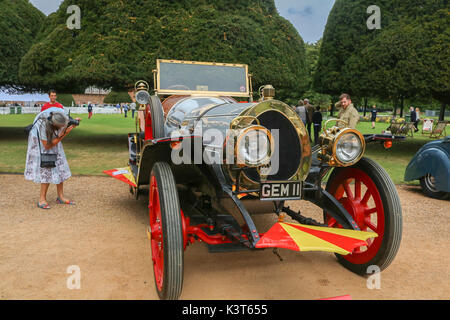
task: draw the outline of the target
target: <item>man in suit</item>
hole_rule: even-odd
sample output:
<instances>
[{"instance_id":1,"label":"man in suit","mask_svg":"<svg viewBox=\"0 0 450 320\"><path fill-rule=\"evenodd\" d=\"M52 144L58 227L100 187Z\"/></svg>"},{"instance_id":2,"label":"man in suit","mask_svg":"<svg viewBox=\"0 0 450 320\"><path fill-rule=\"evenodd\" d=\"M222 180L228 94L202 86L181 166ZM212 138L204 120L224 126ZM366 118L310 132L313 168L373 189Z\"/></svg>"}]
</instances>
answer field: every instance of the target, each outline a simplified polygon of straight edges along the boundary
<instances>
[{"instance_id":1,"label":"man in suit","mask_svg":"<svg viewBox=\"0 0 450 320\"><path fill-rule=\"evenodd\" d=\"M319 134L321 130L322 126L322 123L323 119L320 106L318 106L317 105L316 110L313 115L314 134L314 143L317 144L319 143Z\"/></svg>"},{"instance_id":2,"label":"man in suit","mask_svg":"<svg viewBox=\"0 0 450 320\"><path fill-rule=\"evenodd\" d=\"M310 141L312 142L311 135L311 127L313 123L313 120L314 108L310 103L308 99L304 99L304 104L306 111L306 124L308 132L310 137Z\"/></svg>"}]
</instances>

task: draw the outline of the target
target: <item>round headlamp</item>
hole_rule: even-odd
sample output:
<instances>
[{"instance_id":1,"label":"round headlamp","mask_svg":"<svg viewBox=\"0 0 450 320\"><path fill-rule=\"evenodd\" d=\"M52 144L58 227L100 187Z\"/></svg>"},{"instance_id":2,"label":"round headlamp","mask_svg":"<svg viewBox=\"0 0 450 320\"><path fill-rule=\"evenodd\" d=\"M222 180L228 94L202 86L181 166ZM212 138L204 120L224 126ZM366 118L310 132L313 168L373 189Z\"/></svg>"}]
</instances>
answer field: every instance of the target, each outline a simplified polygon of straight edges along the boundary
<instances>
[{"instance_id":1,"label":"round headlamp","mask_svg":"<svg viewBox=\"0 0 450 320\"><path fill-rule=\"evenodd\" d=\"M149 103L150 99L150 95L147 91L144 90L136 92L135 97L136 100L139 104L144 105Z\"/></svg>"},{"instance_id":2,"label":"round headlamp","mask_svg":"<svg viewBox=\"0 0 450 320\"><path fill-rule=\"evenodd\" d=\"M273 141L269 130L261 126L251 126L251 127L244 129L237 138L235 149L235 153L238 166L258 167L267 164L270 160L273 148Z\"/></svg>"},{"instance_id":3,"label":"round headlamp","mask_svg":"<svg viewBox=\"0 0 450 320\"><path fill-rule=\"evenodd\" d=\"M365 146L365 141L359 132L350 130L350 131L345 130L337 136L335 141L334 148L334 152L336 160L342 164L346 166L351 165L359 161L362 156L364 152Z\"/></svg>"}]
</instances>

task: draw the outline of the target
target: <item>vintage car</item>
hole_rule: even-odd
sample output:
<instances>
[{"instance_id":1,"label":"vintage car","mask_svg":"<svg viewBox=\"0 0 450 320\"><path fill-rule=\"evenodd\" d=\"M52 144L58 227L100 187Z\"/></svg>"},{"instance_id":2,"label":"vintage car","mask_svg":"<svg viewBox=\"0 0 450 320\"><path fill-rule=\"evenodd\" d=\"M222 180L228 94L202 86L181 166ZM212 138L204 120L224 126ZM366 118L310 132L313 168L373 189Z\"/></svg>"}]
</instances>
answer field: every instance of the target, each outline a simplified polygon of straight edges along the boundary
<instances>
[{"instance_id":1,"label":"vintage car","mask_svg":"<svg viewBox=\"0 0 450 320\"><path fill-rule=\"evenodd\" d=\"M404 180L407 181L420 180L420 184L423 191L427 196L438 199L446 199L450 197L450 136L445 137L447 138L430 142L423 146L416 154L406 168Z\"/></svg>"},{"instance_id":2,"label":"vintage car","mask_svg":"<svg viewBox=\"0 0 450 320\"><path fill-rule=\"evenodd\" d=\"M149 185L149 235L156 288L160 299L178 299L181 293L183 282L183 255L187 246L197 241L205 243L211 252L272 249L277 256L279 248L301 251L322 251L335 253L339 262L345 267L358 274L365 275L369 267L377 266L381 271L391 264L399 248L402 231L402 210L396 189L391 179L382 167L364 156L365 140L361 132L346 127L346 123L338 120L328 121L320 138L320 144L313 148L303 122L289 105L274 99L275 89L269 85L260 87L260 101L253 101L252 84L247 65L182 61L157 60L157 68L154 72L155 95L150 95L148 83L139 80L135 86L135 99L140 106L136 123L136 132L129 134L129 166L105 172L129 184L131 193L138 197ZM291 209L285 202L306 200L323 209L323 221L319 222ZM252 216L271 213L274 217L273 226L267 230L261 230L256 226Z\"/></svg>"}]
</instances>

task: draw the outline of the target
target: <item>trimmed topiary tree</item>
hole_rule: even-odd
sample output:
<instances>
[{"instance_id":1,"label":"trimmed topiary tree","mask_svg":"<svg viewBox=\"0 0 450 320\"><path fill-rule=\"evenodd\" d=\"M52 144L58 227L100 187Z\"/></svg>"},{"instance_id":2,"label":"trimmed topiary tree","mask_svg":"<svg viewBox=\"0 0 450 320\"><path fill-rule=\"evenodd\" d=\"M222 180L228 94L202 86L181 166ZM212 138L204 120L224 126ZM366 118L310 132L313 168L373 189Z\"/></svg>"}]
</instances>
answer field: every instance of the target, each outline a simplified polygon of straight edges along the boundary
<instances>
[{"instance_id":1,"label":"trimmed topiary tree","mask_svg":"<svg viewBox=\"0 0 450 320\"><path fill-rule=\"evenodd\" d=\"M394 101L396 107L400 105L402 111L405 99L415 97L432 97L442 102L441 114L449 101L450 93L450 50L448 44L450 40L447 0L431 0L427 1L413 0L381 0L376 3L381 8L381 29L369 30L365 22L368 18L367 9L374 2L367 0L337 0L329 17L324 35L317 71L314 76L314 88L318 91L336 95L344 91L362 98L377 97Z\"/></svg>"},{"instance_id":2,"label":"trimmed topiary tree","mask_svg":"<svg viewBox=\"0 0 450 320\"><path fill-rule=\"evenodd\" d=\"M63 105L63 106L70 107L72 106L72 102L75 106L75 100L74 100L72 95L70 94L58 94L57 97L57 101Z\"/></svg>"},{"instance_id":3,"label":"trimmed topiary tree","mask_svg":"<svg viewBox=\"0 0 450 320\"><path fill-rule=\"evenodd\" d=\"M21 59L27 52L31 46L46 16L26 0L1 0L0 5L0 87L5 86L20 86L18 78L19 66Z\"/></svg>"},{"instance_id":4,"label":"trimmed topiary tree","mask_svg":"<svg viewBox=\"0 0 450 320\"><path fill-rule=\"evenodd\" d=\"M152 73L157 58L166 59L243 63L248 64L253 75L253 85L256 90L261 85L270 83L276 88L279 96L286 96L306 90L307 82L304 42L292 25L278 14L273 0L252 0L238 1L226 0L140 1L78 0L77 4L81 10L81 30L69 30L66 26L67 15L66 11L71 2L64 1L57 12L48 17L45 28L39 35L35 44L22 60L20 72L21 80L31 87L54 87L61 91L83 90L90 85L121 91L132 86L136 80L145 79L152 83L153 77Z\"/></svg>"}]
</instances>

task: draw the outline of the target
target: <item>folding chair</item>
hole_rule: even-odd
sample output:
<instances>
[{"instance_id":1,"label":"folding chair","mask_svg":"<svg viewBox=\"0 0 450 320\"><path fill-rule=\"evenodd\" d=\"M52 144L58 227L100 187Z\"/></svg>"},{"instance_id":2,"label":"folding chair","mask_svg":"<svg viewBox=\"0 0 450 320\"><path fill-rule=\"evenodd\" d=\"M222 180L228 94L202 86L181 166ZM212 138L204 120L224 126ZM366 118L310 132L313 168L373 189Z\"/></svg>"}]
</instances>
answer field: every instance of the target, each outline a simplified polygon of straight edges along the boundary
<instances>
[{"instance_id":1,"label":"folding chair","mask_svg":"<svg viewBox=\"0 0 450 320\"><path fill-rule=\"evenodd\" d=\"M392 120L390 125L386 130L391 132L392 135L398 134L402 133L400 132L404 123L398 123L394 120Z\"/></svg>"},{"instance_id":2,"label":"folding chair","mask_svg":"<svg viewBox=\"0 0 450 320\"><path fill-rule=\"evenodd\" d=\"M442 136L446 136L446 127L449 122L450 121L438 121L430 134L430 138L439 138Z\"/></svg>"},{"instance_id":3,"label":"folding chair","mask_svg":"<svg viewBox=\"0 0 450 320\"><path fill-rule=\"evenodd\" d=\"M399 133L402 134L406 135L408 137L414 137L414 132L416 128L413 122L407 122L409 123L404 123L402 127L401 128Z\"/></svg>"},{"instance_id":4,"label":"folding chair","mask_svg":"<svg viewBox=\"0 0 450 320\"><path fill-rule=\"evenodd\" d=\"M432 119L424 119L422 129L422 135L429 134L432 132L433 128L434 120Z\"/></svg>"}]
</instances>

